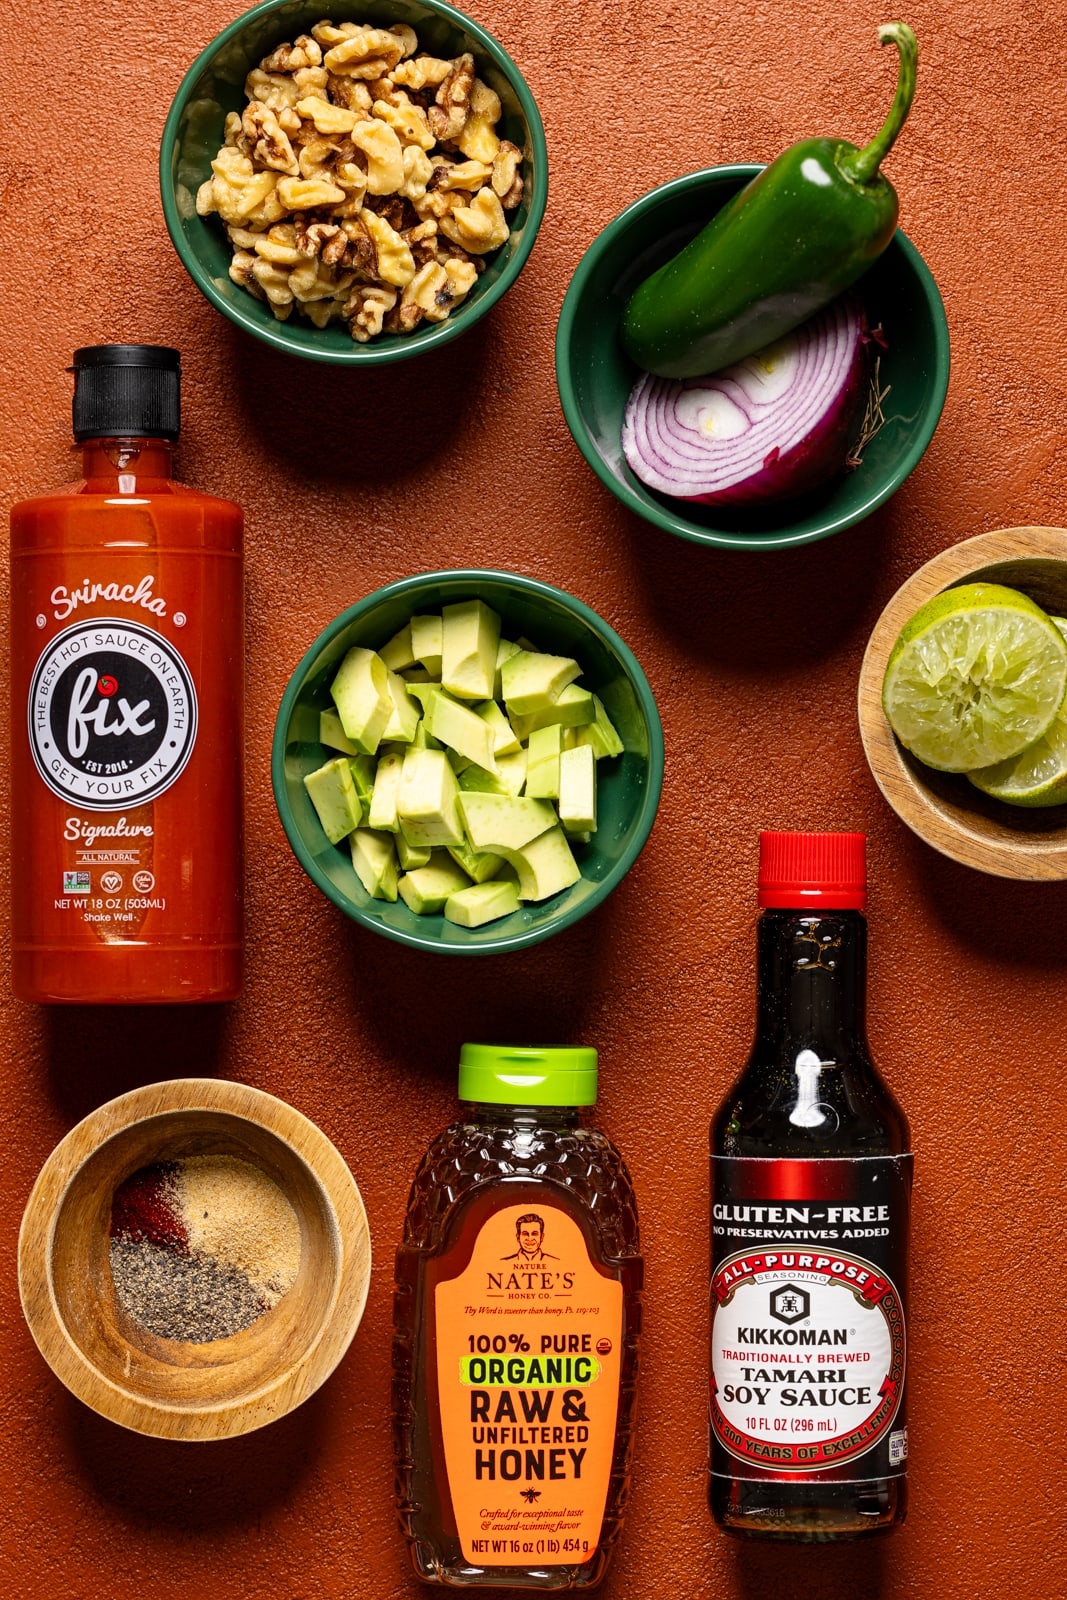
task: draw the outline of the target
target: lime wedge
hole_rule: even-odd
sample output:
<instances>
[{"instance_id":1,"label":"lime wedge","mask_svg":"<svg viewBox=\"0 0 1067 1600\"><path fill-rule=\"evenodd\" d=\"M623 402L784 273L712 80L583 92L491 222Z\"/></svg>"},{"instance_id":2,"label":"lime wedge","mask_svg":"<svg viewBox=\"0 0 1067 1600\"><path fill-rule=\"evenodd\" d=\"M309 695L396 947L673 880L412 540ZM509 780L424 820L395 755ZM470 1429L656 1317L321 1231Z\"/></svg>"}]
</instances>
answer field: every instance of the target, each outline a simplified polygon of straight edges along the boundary
<instances>
[{"instance_id":1,"label":"lime wedge","mask_svg":"<svg viewBox=\"0 0 1067 1600\"><path fill-rule=\"evenodd\" d=\"M1037 808L1067 803L1067 701L1057 714L1047 732L1015 757L968 774L969 782L990 796L1016 806ZM1067 619L1052 617L1052 621L1067 640Z\"/></svg>"},{"instance_id":2,"label":"lime wedge","mask_svg":"<svg viewBox=\"0 0 1067 1600\"><path fill-rule=\"evenodd\" d=\"M1049 617L1027 597L1012 588L976 582L947 590L919 609L905 625L891 653L883 685L883 709L897 737L918 759L937 770L967 772L1012 759L1049 730L1067 690L1067 643Z\"/></svg>"}]
</instances>

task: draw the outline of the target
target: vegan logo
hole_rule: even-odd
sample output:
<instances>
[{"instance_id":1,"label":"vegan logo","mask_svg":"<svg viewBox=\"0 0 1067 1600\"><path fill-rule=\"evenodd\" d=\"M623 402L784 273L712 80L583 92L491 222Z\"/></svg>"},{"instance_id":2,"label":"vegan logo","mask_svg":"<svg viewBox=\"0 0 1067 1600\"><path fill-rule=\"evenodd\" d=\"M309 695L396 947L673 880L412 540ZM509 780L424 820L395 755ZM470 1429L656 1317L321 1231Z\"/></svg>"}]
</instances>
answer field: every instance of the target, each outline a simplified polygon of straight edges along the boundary
<instances>
[{"instance_id":1,"label":"vegan logo","mask_svg":"<svg viewBox=\"0 0 1067 1600\"><path fill-rule=\"evenodd\" d=\"M91 810L114 810L149 802L170 787L184 768L195 742L197 713L194 685L184 661L161 635L141 625L114 619L98 619L69 628L53 638L38 660L32 679L28 708L31 751L41 778L58 796Z\"/></svg>"}]
</instances>

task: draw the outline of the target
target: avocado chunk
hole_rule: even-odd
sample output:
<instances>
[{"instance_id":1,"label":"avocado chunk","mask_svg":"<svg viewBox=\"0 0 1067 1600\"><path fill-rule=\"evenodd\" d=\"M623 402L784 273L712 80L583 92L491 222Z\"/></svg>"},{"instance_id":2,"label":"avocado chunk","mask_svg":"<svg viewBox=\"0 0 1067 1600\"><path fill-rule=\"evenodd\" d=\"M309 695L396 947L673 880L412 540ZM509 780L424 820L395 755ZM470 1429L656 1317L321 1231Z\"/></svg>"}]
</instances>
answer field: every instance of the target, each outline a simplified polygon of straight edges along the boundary
<instances>
[{"instance_id":1,"label":"avocado chunk","mask_svg":"<svg viewBox=\"0 0 1067 1600\"><path fill-rule=\"evenodd\" d=\"M415 667L417 659L413 646L411 624L407 623L384 646L380 647L378 653L388 670L398 673Z\"/></svg>"},{"instance_id":2,"label":"avocado chunk","mask_svg":"<svg viewBox=\"0 0 1067 1600\"><path fill-rule=\"evenodd\" d=\"M556 825L521 848L515 849L501 847L500 852L508 863L514 867L518 876L518 891L520 899L538 901L548 898L578 881L581 874L562 828Z\"/></svg>"},{"instance_id":3,"label":"avocado chunk","mask_svg":"<svg viewBox=\"0 0 1067 1600\"><path fill-rule=\"evenodd\" d=\"M443 624L440 616L412 616L410 623L412 646L415 658L433 678L440 679L442 667L442 654Z\"/></svg>"},{"instance_id":4,"label":"avocado chunk","mask_svg":"<svg viewBox=\"0 0 1067 1600\"><path fill-rule=\"evenodd\" d=\"M346 654L330 688L344 732L360 752L374 755L393 710L393 700L388 687L387 668L376 653L355 645Z\"/></svg>"},{"instance_id":5,"label":"avocado chunk","mask_svg":"<svg viewBox=\"0 0 1067 1600\"><path fill-rule=\"evenodd\" d=\"M411 911L418 915L436 914L442 911L449 896L471 885L467 876L446 851L434 851L429 864L408 872L399 880L398 892Z\"/></svg>"},{"instance_id":6,"label":"avocado chunk","mask_svg":"<svg viewBox=\"0 0 1067 1600\"><path fill-rule=\"evenodd\" d=\"M454 765L459 781L460 790L517 796L522 794L526 778L527 764L527 752L520 747L515 753L497 757L495 770L487 770L472 764L461 770Z\"/></svg>"},{"instance_id":7,"label":"avocado chunk","mask_svg":"<svg viewBox=\"0 0 1067 1600\"><path fill-rule=\"evenodd\" d=\"M489 724L472 709L456 700L442 688L427 699L425 717L428 731L445 746L479 767L492 770L495 764L494 754L495 736Z\"/></svg>"},{"instance_id":8,"label":"avocado chunk","mask_svg":"<svg viewBox=\"0 0 1067 1600\"><path fill-rule=\"evenodd\" d=\"M333 845L348 836L362 821L362 807L354 785L348 759L339 756L303 778L303 782L328 839Z\"/></svg>"},{"instance_id":9,"label":"avocado chunk","mask_svg":"<svg viewBox=\"0 0 1067 1600\"><path fill-rule=\"evenodd\" d=\"M475 850L489 850L502 855L504 846L518 850L557 823L556 811L548 801L476 792L462 792L459 797L459 806L468 839Z\"/></svg>"},{"instance_id":10,"label":"avocado chunk","mask_svg":"<svg viewBox=\"0 0 1067 1600\"><path fill-rule=\"evenodd\" d=\"M350 836L350 847L353 867L364 888L372 898L396 902L398 890L398 876L397 863L391 835L359 827Z\"/></svg>"},{"instance_id":11,"label":"avocado chunk","mask_svg":"<svg viewBox=\"0 0 1067 1600\"><path fill-rule=\"evenodd\" d=\"M320 710L319 727L319 739L322 744L352 757L358 754L356 746L346 737L336 710L332 708Z\"/></svg>"},{"instance_id":12,"label":"avocado chunk","mask_svg":"<svg viewBox=\"0 0 1067 1600\"><path fill-rule=\"evenodd\" d=\"M580 744L590 744L596 760L614 757L622 753L624 749L622 740L610 719L601 700L596 695L592 696L595 715L593 721L577 730L576 742Z\"/></svg>"},{"instance_id":13,"label":"avocado chunk","mask_svg":"<svg viewBox=\"0 0 1067 1600\"><path fill-rule=\"evenodd\" d=\"M349 759L349 766L357 793L365 814L369 808L373 791L377 763L372 755L360 754Z\"/></svg>"},{"instance_id":14,"label":"avocado chunk","mask_svg":"<svg viewBox=\"0 0 1067 1600\"><path fill-rule=\"evenodd\" d=\"M509 711L509 719L517 737L526 742L534 731L553 724L569 727L579 726L593 722L595 715L594 696L587 690L576 684L571 684L563 689L557 701L537 712L522 716Z\"/></svg>"},{"instance_id":15,"label":"avocado chunk","mask_svg":"<svg viewBox=\"0 0 1067 1600\"><path fill-rule=\"evenodd\" d=\"M458 806L459 791L455 776L444 751L410 748L403 760L397 806L400 825L409 843L416 845L458 845L464 843L464 830Z\"/></svg>"},{"instance_id":16,"label":"avocado chunk","mask_svg":"<svg viewBox=\"0 0 1067 1600\"><path fill-rule=\"evenodd\" d=\"M420 706L409 694L407 685L397 673L387 669L387 684L392 703L392 712L382 735L382 739L410 743L414 739L420 719Z\"/></svg>"},{"instance_id":17,"label":"avocado chunk","mask_svg":"<svg viewBox=\"0 0 1067 1600\"><path fill-rule=\"evenodd\" d=\"M444 688L460 699L485 700L493 696L500 631L500 618L482 601L477 599L444 606L442 611L443 633L441 679Z\"/></svg>"},{"instance_id":18,"label":"avocado chunk","mask_svg":"<svg viewBox=\"0 0 1067 1600\"><path fill-rule=\"evenodd\" d=\"M404 758L398 754L387 754L379 759L376 772L367 821L370 828L394 833L399 831L398 796Z\"/></svg>"},{"instance_id":19,"label":"avocado chunk","mask_svg":"<svg viewBox=\"0 0 1067 1600\"><path fill-rule=\"evenodd\" d=\"M459 926L473 928L511 914L519 909L519 898L514 884L506 881L475 883L453 894L445 903L444 913L445 919Z\"/></svg>"},{"instance_id":20,"label":"avocado chunk","mask_svg":"<svg viewBox=\"0 0 1067 1600\"><path fill-rule=\"evenodd\" d=\"M502 638L499 643L494 677L493 698L498 701L502 699L501 672L503 662L518 652L522 646Z\"/></svg>"},{"instance_id":21,"label":"avocado chunk","mask_svg":"<svg viewBox=\"0 0 1067 1600\"><path fill-rule=\"evenodd\" d=\"M504 864L501 856L491 852L476 852L467 844L448 847L448 853L470 878L477 884L495 877Z\"/></svg>"},{"instance_id":22,"label":"avocado chunk","mask_svg":"<svg viewBox=\"0 0 1067 1600\"><path fill-rule=\"evenodd\" d=\"M522 747L502 709L495 700L486 700L471 707L472 711L488 725L493 735L493 754L498 757L518 752Z\"/></svg>"},{"instance_id":23,"label":"avocado chunk","mask_svg":"<svg viewBox=\"0 0 1067 1600\"><path fill-rule=\"evenodd\" d=\"M431 859L432 851L429 846L417 846L409 843L402 831L398 831L395 836L394 841L400 868L407 872L428 865Z\"/></svg>"},{"instance_id":24,"label":"avocado chunk","mask_svg":"<svg viewBox=\"0 0 1067 1600\"><path fill-rule=\"evenodd\" d=\"M573 748L562 751L559 760L559 780L558 809L560 821L569 835L590 834L596 831L597 823L596 782L594 751L589 744L581 744Z\"/></svg>"},{"instance_id":25,"label":"avocado chunk","mask_svg":"<svg viewBox=\"0 0 1067 1600\"><path fill-rule=\"evenodd\" d=\"M563 690L580 674L581 668L575 659L521 650L502 664L501 671L502 694L509 713L521 716L544 710L555 704Z\"/></svg>"},{"instance_id":26,"label":"avocado chunk","mask_svg":"<svg viewBox=\"0 0 1067 1600\"><path fill-rule=\"evenodd\" d=\"M527 749L527 771L525 787L525 794L531 798L558 799L560 794L560 760L562 749L563 730L559 723L554 723L530 733Z\"/></svg>"}]
</instances>

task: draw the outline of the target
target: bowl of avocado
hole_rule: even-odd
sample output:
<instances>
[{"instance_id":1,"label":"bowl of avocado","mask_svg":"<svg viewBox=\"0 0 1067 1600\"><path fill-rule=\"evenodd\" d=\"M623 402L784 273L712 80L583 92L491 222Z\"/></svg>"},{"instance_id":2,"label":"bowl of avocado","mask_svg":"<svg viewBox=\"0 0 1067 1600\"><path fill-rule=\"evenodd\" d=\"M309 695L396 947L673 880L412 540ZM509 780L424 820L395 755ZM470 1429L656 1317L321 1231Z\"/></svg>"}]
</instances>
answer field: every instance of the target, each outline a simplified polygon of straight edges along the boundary
<instances>
[{"instance_id":1,"label":"bowl of avocado","mask_svg":"<svg viewBox=\"0 0 1067 1600\"><path fill-rule=\"evenodd\" d=\"M492 570L450 570L401 578L347 608L322 631L293 671L278 710L272 752L273 793L288 842L311 881L346 915L383 936L422 949L457 954L485 954L526 947L570 926L602 903L633 866L651 831L661 791L664 758L663 729L646 675L628 646L594 610L564 591L526 575Z\"/></svg>"}]
</instances>

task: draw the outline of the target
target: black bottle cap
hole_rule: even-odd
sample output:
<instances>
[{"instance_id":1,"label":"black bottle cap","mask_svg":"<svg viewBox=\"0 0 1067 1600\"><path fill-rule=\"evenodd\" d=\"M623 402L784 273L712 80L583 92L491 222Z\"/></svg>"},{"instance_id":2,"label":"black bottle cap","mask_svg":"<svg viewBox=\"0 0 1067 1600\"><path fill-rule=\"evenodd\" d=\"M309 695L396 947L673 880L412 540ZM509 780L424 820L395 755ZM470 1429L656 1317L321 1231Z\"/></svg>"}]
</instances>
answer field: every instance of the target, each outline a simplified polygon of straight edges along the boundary
<instances>
[{"instance_id":1,"label":"black bottle cap","mask_svg":"<svg viewBox=\"0 0 1067 1600\"><path fill-rule=\"evenodd\" d=\"M73 402L73 430L76 441L97 437L158 437L177 440L180 429L180 354L176 349L147 345L112 344L81 348L75 351L71 370L76 375Z\"/></svg>"}]
</instances>

